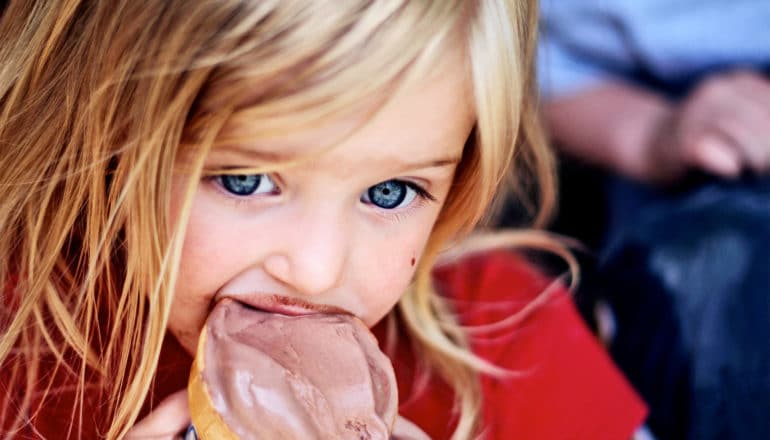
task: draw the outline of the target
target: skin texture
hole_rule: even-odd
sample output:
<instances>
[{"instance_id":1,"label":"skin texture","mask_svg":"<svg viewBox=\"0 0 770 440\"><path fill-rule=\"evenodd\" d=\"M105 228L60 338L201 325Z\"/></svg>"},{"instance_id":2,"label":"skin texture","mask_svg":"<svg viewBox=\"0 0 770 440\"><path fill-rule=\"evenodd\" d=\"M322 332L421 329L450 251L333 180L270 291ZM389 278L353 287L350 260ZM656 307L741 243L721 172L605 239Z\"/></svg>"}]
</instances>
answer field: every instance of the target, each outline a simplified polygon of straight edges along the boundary
<instances>
[{"instance_id":1,"label":"skin texture","mask_svg":"<svg viewBox=\"0 0 770 440\"><path fill-rule=\"evenodd\" d=\"M609 82L571 96L552 100L545 105L545 118L554 138L566 152L641 181L664 182L676 180L689 169L700 169L721 177L734 178L744 171L764 173L770 170L770 79L750 70L737 70L712 76L701 82L680 102L671 102L647 90L625 83Z\"/></svg>"},{"instance_id":2,"label":"skin texture","mask_svg":"<svg viewBox=\"0 0 770 440\"><path fill-rule=\"evenodd\" d=\"M265 183L266 192L241 198L228 192L217 178L202 179L195 194L184 243L180 272L168 328L191 354L195 352L198 337L214 301L225 297L260 304L273 294L313 306L331 307L352 313L371 328L393 307L410 283L418 261L451 186L457 164L474 122L469 79L461 50L451 48L427 78L409 86L393 97L372 120L361 126L363 109L372 108L372 102L362 102L361 108L314 128L299 130L280 137L259 140L252 143L215 149L205 161L206 169L259 166L267 156L296 157L314 153L313 159L270 175L275 187ZM131 434L132 438L170 438L167 427L184 427L189 421L185 400L172 396L173 401L137 424ZM366 197L368 188L392 178L422 186L435 200L422 199L419 195L390 211L372 204ZM183 195L185 177L179 174L172 197L172 212L177 216ZM242 127L226 126L227 134L237 134Z\"/></svg>"}]
</instances>

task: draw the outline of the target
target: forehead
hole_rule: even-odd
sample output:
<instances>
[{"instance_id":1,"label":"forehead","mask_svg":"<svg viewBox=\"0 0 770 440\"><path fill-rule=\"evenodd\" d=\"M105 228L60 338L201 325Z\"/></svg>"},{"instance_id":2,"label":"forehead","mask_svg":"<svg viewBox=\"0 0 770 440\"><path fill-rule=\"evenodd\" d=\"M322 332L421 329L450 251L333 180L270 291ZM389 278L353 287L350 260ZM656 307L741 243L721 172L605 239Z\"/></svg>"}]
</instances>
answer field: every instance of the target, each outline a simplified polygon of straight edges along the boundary
<instances>
[{"instance_id":1,"label":"forehead","mask_svg":"<svg viewBox=\"0 0 770 440\"><path fill-rule=\"evenodd\" d=\"M393 93L389 96L363 96L349 108L310 126L300 125L275 132L270 131L269 121L239 119L228 121L223 128L217 150L223 153L234 150L269 162L287 160L316 152L341 150L347 153L358 151L368 154L374 153L397 162L404 154L425 155L427 160L439 153L460 156L465 141L475 122L475 115L469 65L460 44L447 44L441 52L424 70L420 76L395 85ZM271 133L259 135L254 133Z\"/></svg>"}]
</instances>

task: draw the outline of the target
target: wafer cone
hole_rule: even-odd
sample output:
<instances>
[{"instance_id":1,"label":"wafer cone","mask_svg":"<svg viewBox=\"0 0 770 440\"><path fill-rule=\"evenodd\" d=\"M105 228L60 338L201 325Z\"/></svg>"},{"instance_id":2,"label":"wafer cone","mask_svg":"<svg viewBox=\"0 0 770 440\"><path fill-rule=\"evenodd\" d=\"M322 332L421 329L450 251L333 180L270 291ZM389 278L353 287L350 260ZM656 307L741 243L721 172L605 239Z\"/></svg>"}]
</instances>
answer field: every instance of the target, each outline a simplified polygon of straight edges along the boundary
<instances>
[{"instance_id":1,"label":"wafer cone","mask_svg":"<svg viewBox=\"0 0 770 440\"><path fill-rule=\"evenodd\" d=\"M200 337L188 384L189 408L193 424L196 430L199 439L204 440L210 439L233 440L239 440L238 436L232 432L215 408L202 374L204 369L205 347L207 334L205 326Z\"/></svg>"}]
</instances>

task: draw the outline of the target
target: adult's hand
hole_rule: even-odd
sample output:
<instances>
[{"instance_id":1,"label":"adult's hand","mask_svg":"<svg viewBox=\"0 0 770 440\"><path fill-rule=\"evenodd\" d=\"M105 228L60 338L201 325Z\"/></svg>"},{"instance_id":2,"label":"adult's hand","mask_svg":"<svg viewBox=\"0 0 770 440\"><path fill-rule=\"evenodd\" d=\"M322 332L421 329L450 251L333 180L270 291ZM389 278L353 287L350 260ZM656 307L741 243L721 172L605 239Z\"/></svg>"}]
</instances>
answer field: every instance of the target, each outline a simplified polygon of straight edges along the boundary
<instances>
[{"instance_id":1,"label":"adult's hand","mask_svg":"<svg viewBox=\"0 0 770 440\"><path fill-rule=\"evenodd\" d=\"M165 399L148 415L137 423L129 432L126 437L127 440L177 440L181 438L191 421L188 404L187 390L181 390L171 395Z\"/></svg>"},{"instance_id":2,"label":"adult's hand","mask_svg":"<svg viewBox=\"0 0 770 440\"><path fill-rule=\"evenodd\" d=\"M735 177L745 170L751 170L757 173L770 172L770 80L755 72L742 70L712 76L701 83L680 103L675 107L668 124L662 124L653 145L658 157L679 162L686 168L698 168L723 177Z\"/></svg>"},{"instance_id":3,"label":"adult's hand","mask_svg":"<svg viewBox=\"0 0 770 440\"><path fill-rule=\"evenodd\" d=\"M689 169L700 169L724 177L734 177L747 169L760 173L770 171L770 80L757 73L745 70L715 75L705 80L680 102L671 102L653 91L620 81L608 81L568 96L552 98L544 103L545 120L554 140L568 154L638 180L650 182L671 182L682 176Z\"/></svg>"}]
</instances>

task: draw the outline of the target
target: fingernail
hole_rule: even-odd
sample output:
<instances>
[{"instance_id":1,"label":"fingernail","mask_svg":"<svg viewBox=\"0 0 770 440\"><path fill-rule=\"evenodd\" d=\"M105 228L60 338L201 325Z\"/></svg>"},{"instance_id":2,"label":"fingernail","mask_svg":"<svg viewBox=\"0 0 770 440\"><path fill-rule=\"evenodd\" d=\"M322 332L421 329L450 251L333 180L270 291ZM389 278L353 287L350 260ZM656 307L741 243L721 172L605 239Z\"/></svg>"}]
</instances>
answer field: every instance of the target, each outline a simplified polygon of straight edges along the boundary
<instances>
[{"instance_id":1,"label":"fingernail","mask_svg":"<svg viewBox=\"0 0 770 440\"><path fill-rule=\"evenodd\" d=\"M739 159L739 155L732 146L721 139L713 136L707 136L698 145L696 152L696 162L706 170L725 177L733 177L739 175L741 168L741 164Z\"/></svg>"}]
</instances>

